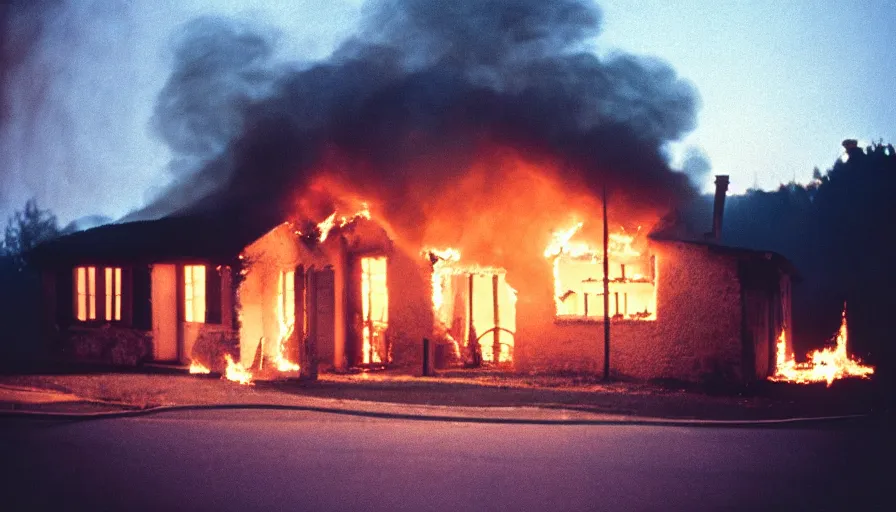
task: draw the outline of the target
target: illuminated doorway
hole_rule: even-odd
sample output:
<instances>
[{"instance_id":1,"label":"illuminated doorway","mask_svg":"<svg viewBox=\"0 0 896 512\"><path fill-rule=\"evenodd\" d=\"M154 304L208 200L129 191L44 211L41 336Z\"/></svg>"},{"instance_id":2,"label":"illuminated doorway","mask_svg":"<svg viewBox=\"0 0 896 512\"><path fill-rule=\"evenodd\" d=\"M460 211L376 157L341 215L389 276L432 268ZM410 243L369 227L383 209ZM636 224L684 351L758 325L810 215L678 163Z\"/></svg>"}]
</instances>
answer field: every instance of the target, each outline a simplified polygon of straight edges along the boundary
<instances>
[{"instance_id":1,"label":"illuminated doorway","mask_svg":"<svg viewBox=\"0 0 896 512\"><path fill-rule=\"evenodd\" d=\"M388 325L388 312L387 261L385 256L361 258L361 345L360 363L366 365L384 363L388 363L390 359L389 347L386 336L386 332Z\"/></svg>"}]
</instances>

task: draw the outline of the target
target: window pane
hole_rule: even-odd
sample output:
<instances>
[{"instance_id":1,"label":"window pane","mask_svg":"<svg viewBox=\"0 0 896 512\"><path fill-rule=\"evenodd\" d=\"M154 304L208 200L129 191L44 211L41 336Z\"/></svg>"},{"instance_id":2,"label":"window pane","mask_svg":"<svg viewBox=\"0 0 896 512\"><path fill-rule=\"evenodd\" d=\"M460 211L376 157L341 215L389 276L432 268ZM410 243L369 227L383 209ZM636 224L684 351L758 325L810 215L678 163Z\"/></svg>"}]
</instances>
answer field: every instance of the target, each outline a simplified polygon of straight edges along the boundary
<instances>
[{"instance_id":1,"label":"window pane","mask_svg":"<svg viewBox=\"0 0 896 512\"><path fill-rule=\"evenodd\" d=\"M96 319L96 267L88 267L88 318L92 320Z\"/></svg>"},{"instance_id":2,"label":"window pane","mask_svg":"<svg viewBox=\"0 0 896 512\"><path fill-rule=\"evenodd\" d=\"M105 277L105 317L106 321L112 320L112 314L113 296L112 292L113 288L113 269L108 267L104 271Z\"/></svg>"},{"instance_id":3,"label":"window pane","mask_svg":"<svg viewBox=\"0 0 896 512\"><path fill-rule=\"evenodd\" d=\"M194 285L193 289L194 295L194 321L197 322L204 323L205 321L206 308L205 293L205 266L201 265L194 266Z\"/></svg>"},{"instance_id":4,"label":"window pane","mask_svg":"<svg viewBox=\"0 0 896 512\"><path fill-rule=\"evenodd\" d=\"M185 266L184 270L185 282L185 305L184 309L186 322L193 322L193 296L192 273L192 266Z\"/></svg>"},{"instance_id":5,"label":"window pane","mask_svg":"<svg viewBox=\"0 0 896 512\"><path fill-rule=\"evenodd\" d=\"M189 265L184 267L185 283L185 320L188 322L195 322L204 323L206 311L205 290L205 274L206 270L204 265Z\"/></svg>"},{"instance_id":6,"label":"window pane","mask_svg":"<svg viewBox=\"0 0 896 512\"><path fill-rule=\"evenodd\" d=\"M122 268L115 268L115 314L114 316L115 320L120 321L121 319L121 311L122 289L121 277L122 275Z\"/></svg>"},{"instance_id":7,"label":"window pane","mask_svg":"<svg viewBox=\"0 0 896 512\"><path fill-rule=\"evenodd\" d=\"M77 319L80 321L86 321L87 317L87 310L86 281L86 267L78 267L76 270L77 308Z\"/></svg>"}]
</instances>

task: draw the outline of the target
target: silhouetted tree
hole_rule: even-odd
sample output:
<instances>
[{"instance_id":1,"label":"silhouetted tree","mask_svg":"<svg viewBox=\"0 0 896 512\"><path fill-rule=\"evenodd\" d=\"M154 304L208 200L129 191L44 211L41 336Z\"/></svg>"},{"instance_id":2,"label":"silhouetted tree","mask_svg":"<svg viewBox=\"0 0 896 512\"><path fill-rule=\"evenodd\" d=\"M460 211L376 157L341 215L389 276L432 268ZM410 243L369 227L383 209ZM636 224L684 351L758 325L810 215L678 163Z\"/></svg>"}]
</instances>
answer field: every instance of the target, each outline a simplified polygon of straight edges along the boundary
<instances>
[{"instance_id":1,"label":"silhouetted tree","mask_svg":"<svg viewBox=\"0 0 896 512\"><path fill-rule=\"evenodd\" d=\"M824 173L815 168L812 182L804 185L794 183L783 185L776 191L749 190L746 194L729 196L726 206L722 241L727 244L779 252L793 261L804 280L794 288L794 344L799 358L810 348L817 348L837 330L840 307L847 302L850 327L850 351L876 365L893 367L895 338L891 318L896 312L896 281L893 277L896 242L896 153L891 144L879 142L862 149L853 141L845 141L846 158L837 161ZM691 231L697 233L706 231L711 216L712 196L702 196L682 211Z\"/></svg>"},{"instance_id":2,"label":"silhouetted tree","mask_svg":"<svg viewBox=\"0 0 896 512\"><path fill-rule=\"evenodd\" d=\"M5 228L1 254L21 259L24 254L41 243L57 236L59 232L56 216L49 211L38 207L36 200L32 198L26 202L24 209L16 212L9 218Z\"/></svg>"},{"instance_id":3,"label":"silhouetted tree","mask_svg":"<svg viewBox=\"0 0 896 512\"><path fill-rule=\"evenodd\" d=\"M27 252L42 242L57 236L58 230L56 218L50 211L39 208L35 199L28 200L23 210L15 212L8 220L0 246L0 370L7 368L19 370L28 366L42 363L47 357L41 335L41 300L40 293L41 277L38 270L27 264Z\"/></svg>"}]
</instances>

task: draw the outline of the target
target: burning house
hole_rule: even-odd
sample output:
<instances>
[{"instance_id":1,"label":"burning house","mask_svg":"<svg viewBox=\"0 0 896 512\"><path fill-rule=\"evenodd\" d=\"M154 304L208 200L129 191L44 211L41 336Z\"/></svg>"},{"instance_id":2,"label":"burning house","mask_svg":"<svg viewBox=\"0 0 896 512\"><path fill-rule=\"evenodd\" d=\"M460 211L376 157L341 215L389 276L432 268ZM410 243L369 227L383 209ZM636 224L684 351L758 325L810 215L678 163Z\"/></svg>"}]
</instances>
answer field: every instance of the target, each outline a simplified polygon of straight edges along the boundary
<instances>
[{"instance_id":1,"label":"burning house","mask_svg":"<svg viewBox=\"0 0 896 512\"><path fill-rule=\"evenodd\" d=\"M185 26L178 41L173 71L159 97L153 125L173 150L178 175L169 189L119 223L72 234L41 247L33 256L45 270L48 333L76 357L134 362L148 360L194 363L197 371L301 373L385 365L419 371L424 337L435 342L438 364L493 365L517 371L594 371L603 366L604 325L611 325L610 370L616 375L637 378L718 379L748 382L774 373L776 337L790 326L790 287L795 272L780 254L721 246L716 238L673 233L665 215L696 193L690 176L669 168L666 145L692 130L699 101L693 87L662 62L618 53L603 59L591 48L602 21L599 7L587 0L485 2L414 0L384 0L369 11L359 30L325 61L286 67L273 63L271 40L244 27L208 19ZM720 179L714 232L720 232L726 183Z\"/></svg>"},{"instance_id":2,"label":"burning house","mask_svg":"<svg viewBox=\"0 0 896 512\"><path fill-rule=\"evenodd\" d=\"M608 232L608 310L604 310L603 254L587 226L600 218L590 217L531 240L489 248L484 256L461 238L459 248L410 245L393 226L365 204L318 219L225 212L171 216L156 220L107 225L67 236L43 246L32 256L44 266L48 332L74 359L132 364L147 361L192 364L195 371L233 372L234 380L301 375L312 377L319 371L390 367L419 372L424 337L435 341L441 365L490 366L515 371L596 371L603 366L604 321L612 324L610 371L619 377L750 382L775 373L776 338L790 326L790 287L795 274L787 260L777 254L718 245L727 176L720 179L713 239L693 240L635 230ZM511 255L496 263L495 251Z\"/></svg>"}]
</instances>

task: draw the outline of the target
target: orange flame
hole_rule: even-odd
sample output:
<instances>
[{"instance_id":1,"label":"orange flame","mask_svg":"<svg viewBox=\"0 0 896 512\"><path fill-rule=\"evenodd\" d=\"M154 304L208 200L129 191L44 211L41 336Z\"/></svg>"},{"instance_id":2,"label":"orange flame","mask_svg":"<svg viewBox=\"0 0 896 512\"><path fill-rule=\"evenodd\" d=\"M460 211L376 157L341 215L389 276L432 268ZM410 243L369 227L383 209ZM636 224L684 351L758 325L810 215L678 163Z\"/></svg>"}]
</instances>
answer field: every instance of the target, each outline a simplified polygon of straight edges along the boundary
<instances>
[{"instance_id":1,"label":"orange flame","mask_svg":"<svg viewBox=\"0 0 896 512\"><path fill-rule=\"evenodd\" d=\"M276 310L279 329L279 337L277 343L277 348L272 362L279 372L294 372L300 370L300 365L289 361L286 355L287 345L288 340L294 332L295 324L295 310L294 301L287 312L283 295L278 296ZM281 294L285 294L289 295L291 291L285 284L294 279L294 272L280 273L278 288Z\"/></svg>"},{"instance_id":2,"label":"orange flame","mask_svg":"<svg viewBox=\"0 0 896 512\"><path fill-rule=\"evenodd\" d=\"M252 374L239 363L234 362L232 358L229 354L225 354L225 360L227 365L224 377L228 380L236 382L245 385L252 385Z\"/></svg>"},{"instance_id":3,"label":"orange flame","mask_svg":"<svg viewBox=\"0 0 896 512\"><path fill-rule=\"evenodd\" d=\"M196 361L191 361L189 369L189 374L209 374L211 370L200 363Z\"/></svg>"},{"instance_id":4,"label":"orange flame","mask_svg":"<svg viewBox=\"0 0 896 512\"><path fill-rule=\"evenodd\" d=\"M368 204L365 202L361 202L361 209L349 217L343 216L337 220L337 211L335 211L328 217L325 220L318 224L321 234L319 240L322 243L328 238L331 231L336 228L341 228L360 219L370 219L371 217Z\"/></svg>"},{"instance_id":5,"label":"orange flame","mask_svg":"<svg viewBox=\"0 0 896 512\"><path fill-rule=\"evenodd\" d=\"M286 349L286 345L285 341L290 337L293 331L294 327L293 325L287 325L281 321L280 329L281 333L278 343L278 348L273 361L276 368L279 372L295 372L300 370L300 365L289 361L285 354Z\"/></svg>"},{"instance_id":6,"label":"orange flame","mask_svg":"<svg viewBox=\"0 0 896 512\"><path fill-rule=\"evenodd\" d=\"M319 240L320 242L324 242L328 238L330 231L334 228L337 212L334 211L330 216L320 223L318 225L321 234Z\"/></svg>"},{"instance_id":7,"label":"orange flame","mask_svg":"<svg viewBox=\"0 0 896 512\"><path fill-rule=\"evenodd\" d=\"M862 365L860 361L849 356L847 350L847 327L846 308L844 304L841 325L835 338L836 344L833 348L826 348L812 352L807 355L808 361L804 363L796 363L793 353L787 354L785 333L783 329L776 344L776 372L768 380L804 384L825 381L829 388L834 380L849 377L869 378L874 372L874 367Z\"/></svg>"}]
</instances>

